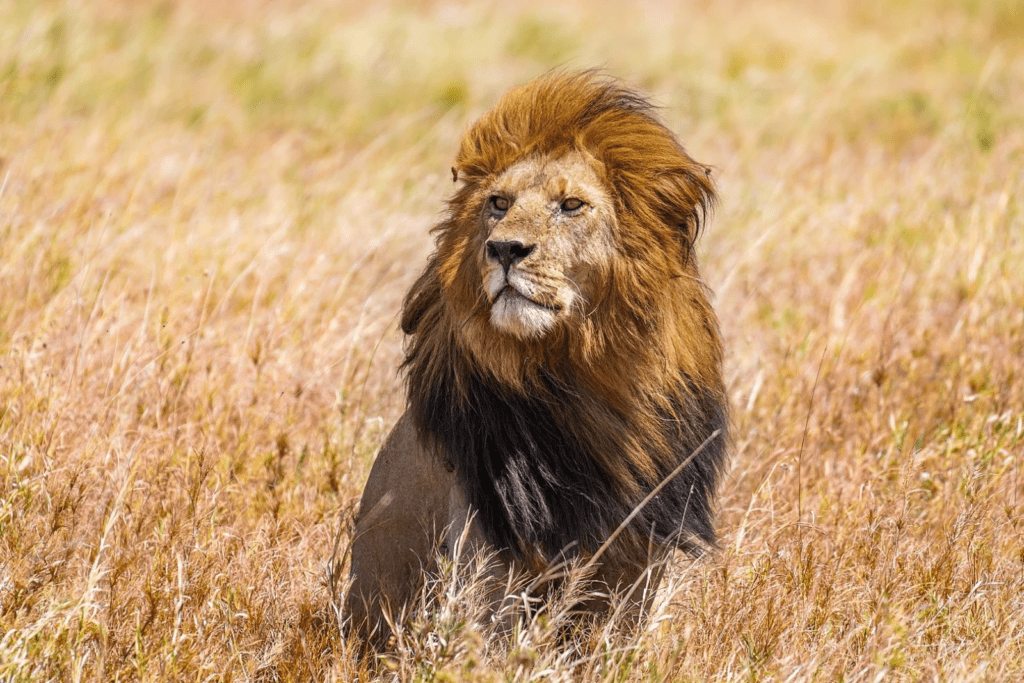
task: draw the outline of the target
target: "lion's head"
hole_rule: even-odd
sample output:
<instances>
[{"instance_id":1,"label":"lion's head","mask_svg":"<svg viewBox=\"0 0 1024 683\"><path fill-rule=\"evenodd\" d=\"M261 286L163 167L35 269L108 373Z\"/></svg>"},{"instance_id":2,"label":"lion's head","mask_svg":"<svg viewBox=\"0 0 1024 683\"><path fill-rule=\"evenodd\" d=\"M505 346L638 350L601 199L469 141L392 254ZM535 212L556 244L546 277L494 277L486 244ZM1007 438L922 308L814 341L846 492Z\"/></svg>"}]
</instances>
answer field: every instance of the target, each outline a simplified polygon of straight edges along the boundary
<instances>
[{"instance_id":1,"label":"lion's head","mask_svg":"<svg viewBox=\"0 0 1024 683\"><path fill-rule=\"evenodd\" d=\"M716 197L709 169L691 159L644 98L613 80L587 73L548 75L509 92L465 134L452 172L459 186L437 231L437 250L406 298L401 324L409 339L406 363L411 411L422 438L450 463L492 542L520 556L550 558L571 543L592 551L649 492L727 420L718 325L698 273L693 244ZM724 438L717 438L640 513L630 528L637 549L652 535L665 543L680 534L684 546L713 541L711 499L724 455Z\"/></svg>"}]
</instances>

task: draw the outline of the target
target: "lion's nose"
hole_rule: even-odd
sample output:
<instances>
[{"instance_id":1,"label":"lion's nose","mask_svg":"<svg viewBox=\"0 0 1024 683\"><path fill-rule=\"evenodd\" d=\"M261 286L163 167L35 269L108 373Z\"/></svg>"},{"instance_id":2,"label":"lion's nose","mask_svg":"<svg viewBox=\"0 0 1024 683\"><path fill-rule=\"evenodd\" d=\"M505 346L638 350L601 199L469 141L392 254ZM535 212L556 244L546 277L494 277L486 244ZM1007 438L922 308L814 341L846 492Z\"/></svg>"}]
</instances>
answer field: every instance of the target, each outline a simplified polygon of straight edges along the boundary
<instances>
[{"instance_id":1,"label":"lion's nose","mask_svg":"<svg viewBox=\"0 0 1024 683\"><path fill-rule=\"evenodd\" d=\"M506 273L512 265L519 263L534 251L536 245L525 245L521 242L517 241L489 241L485 244L488 257L497 261L501 264Z\"/></svg>"}]
</instances>

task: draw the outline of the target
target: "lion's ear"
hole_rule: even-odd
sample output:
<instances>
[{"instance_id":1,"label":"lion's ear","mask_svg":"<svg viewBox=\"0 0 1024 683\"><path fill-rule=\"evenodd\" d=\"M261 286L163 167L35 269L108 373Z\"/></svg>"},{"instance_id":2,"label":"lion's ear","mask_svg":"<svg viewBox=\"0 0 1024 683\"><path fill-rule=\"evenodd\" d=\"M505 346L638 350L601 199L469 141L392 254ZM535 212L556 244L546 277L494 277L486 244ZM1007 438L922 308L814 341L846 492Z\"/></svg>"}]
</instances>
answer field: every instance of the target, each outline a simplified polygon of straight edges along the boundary
<instances>
[{"instance_id":1,"label":"lion's ear","mask_svg":"<svg viewBox=\"0 0 1024 683\"><path fill-rule=\"evenodd\" d=\"M691 161L658 173L654 180L653 188L662 217L666 224L678 227L683 234L684 258L688 259L692 256L695 243L715 205L717 195L709 167Z\"/></svg>"}]
</instances>

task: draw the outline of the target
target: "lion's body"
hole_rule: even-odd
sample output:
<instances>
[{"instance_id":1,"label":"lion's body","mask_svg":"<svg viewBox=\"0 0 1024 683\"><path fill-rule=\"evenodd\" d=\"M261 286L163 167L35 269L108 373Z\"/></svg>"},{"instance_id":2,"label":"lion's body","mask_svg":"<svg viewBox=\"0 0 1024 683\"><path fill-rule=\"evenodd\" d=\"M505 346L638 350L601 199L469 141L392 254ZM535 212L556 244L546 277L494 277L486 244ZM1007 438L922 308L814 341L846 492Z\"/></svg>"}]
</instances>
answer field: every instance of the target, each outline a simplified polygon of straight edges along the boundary
<instances>
[{"instance_id":1,"label":"lion's body","mask_svg":"<svg viewBox=\"0 0 1024 683\"><path fill-rule=\"evenodd\" d=\"M673 547L693 551L714 543L713 497L725 456L727 413L717 321L698 273L693 244L715 194L706 168L691 160L644 99L616 83L587 74L545 77L509 93L466 134L454 170L462 185L450 202L448 218L437 227L437 250L406 298L401 325L409 340L406 357L409 409L376 461L362 501L353 548L353 585L348 606L355 619L373 626L386 602L396 611L416 591L447 528L461 530L470 515L472 547L496 551L499 564L535 573L565 555L591 557L612 534L620 534L603 553L596 578L621 591Z\"/></svg>"}]
</instances>

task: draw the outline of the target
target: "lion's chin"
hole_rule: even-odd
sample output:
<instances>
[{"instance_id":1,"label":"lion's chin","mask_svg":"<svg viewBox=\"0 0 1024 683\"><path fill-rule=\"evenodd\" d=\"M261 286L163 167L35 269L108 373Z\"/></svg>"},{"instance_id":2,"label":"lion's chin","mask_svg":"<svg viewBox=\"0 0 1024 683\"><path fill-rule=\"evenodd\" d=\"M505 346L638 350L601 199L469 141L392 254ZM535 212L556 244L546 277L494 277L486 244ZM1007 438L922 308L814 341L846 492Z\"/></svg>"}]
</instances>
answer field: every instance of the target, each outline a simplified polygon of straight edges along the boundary
<instances>
[{"instance_id":1,"label":"lion's chin","mask_svg":"<svg viewBox=\"0 0 1024 683\"><path fill-rule=\"evenodd\" d=\"M542 337L554 326L558 315L557 311L528 299L508 286L497 298L492 305L490 319L493 326L502 331L524 339Z\"/></svg>"}]
</instances>

